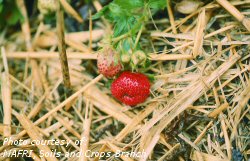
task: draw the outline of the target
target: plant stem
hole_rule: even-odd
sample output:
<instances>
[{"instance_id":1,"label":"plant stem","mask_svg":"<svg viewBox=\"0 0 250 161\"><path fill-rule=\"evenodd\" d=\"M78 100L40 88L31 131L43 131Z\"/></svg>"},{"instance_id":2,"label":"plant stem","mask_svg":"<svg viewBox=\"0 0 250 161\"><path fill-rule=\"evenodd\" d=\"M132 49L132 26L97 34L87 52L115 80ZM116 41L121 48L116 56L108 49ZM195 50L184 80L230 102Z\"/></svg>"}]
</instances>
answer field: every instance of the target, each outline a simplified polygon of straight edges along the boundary
<instances>
[{"instance_id":1,"label":"plant stem","mask_svg":"<svg viewBox=\"0 0 250 161\"><path fill-rule=\"evenodd\" d=\"M112 42L116 43L122 39L127 37L131 35L131 32L128 32L118 37L112 39Z\"/></svg>"},{"instance_id":2,"label":"plant stem","mask_svg":"<svg viewBox=\"0 0 250 161\"><path fill-rule=\"evenodd\" d=\"M143 30L143 26L142 24L141 28L138 33L136 39L133 49L135 50L141 36L142 30Z\"/></svg>"}]
</instances>

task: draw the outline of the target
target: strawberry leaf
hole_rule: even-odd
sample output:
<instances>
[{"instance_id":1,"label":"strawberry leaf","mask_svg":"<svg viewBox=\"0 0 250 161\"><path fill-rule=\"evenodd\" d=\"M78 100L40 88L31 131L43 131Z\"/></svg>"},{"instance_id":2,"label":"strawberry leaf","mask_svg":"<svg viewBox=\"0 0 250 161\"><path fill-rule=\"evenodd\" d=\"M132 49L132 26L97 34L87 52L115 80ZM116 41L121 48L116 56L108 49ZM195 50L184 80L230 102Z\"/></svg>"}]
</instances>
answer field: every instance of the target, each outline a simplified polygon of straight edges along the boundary
<instances>
[{"instance_id":1,"label":"strawberry leaf","mask_svg":"<svg viewBox=\"0 0 250 161\"><path fill-rule=\"evenodd\" d=\"M155 78L155 75L154 74L144 73L148 78L149 78L150 82L154 82Z\"/></svg>"},{"instance_id":2,"label":"strawberry leaf","mask_svg":"<svg viewBox=\"0 0 250 161\"><path fill-rule=\"evenodd\" d=\"M23 20L23 17L16 4L15 1L9 0L5 0L7 1L0 1L0 28L1 28L7 25L11 26L17 24L18 22Z\"/></svg>"},{"instance_id":3,"label":"strawberry leaf","mask_svg":"<svg viewBox=\"0 0 250 161\"><path fill-rule=\"evenodd\" d=\"M99 17L103 16L112 23L114 24L114 37L117 37L132 30L134 34L140 29L141 23L139 20L143 15L145 13L143 12L146 2L145 0L125 0L127 1L121 0L115 0L106 6L99 12L92 17L94 19L101 18Z\"/></svg>"},{"instance_id":4,"label":"strawberry leaf","mask_svg":"<svg viewBox=\"0 0 250 161\"><path fill-rule=\"evenodd\" d=\"M118 5L128 13L133 13L134 10L139 8L143 8L144 6L144 0L125 0L127 1L121 0L115 0L114 3Z\"/></svg>"},{"instance_id":5,"label":"strawberry leaf","mask_svg":"<svg viewBox=\"0 0 250 161\"><path fill-rule=\"evenodd\" d=\"M168 1L164 0L149 0L148 5L149 3L149 8L154 9L160 10L158 9L164 9L166 5L166 2Z\"/></svg>"},{"instance_id":6,"label":"strawberry leaf","mask_svg":"<svg viewBox=\"0 0 250 161\"><path fill-rule=\"evenodd\" d=\"M127 21L125 17L121 17L120 19L116 21L116 23L114 27L114 37L116 37L125 33L128 31L128 26Z\"/></svg>"},{"instance_id":7,"label":"strawberry leaf","mask_svg":"<svg viewBox=\"0 0 250 161\"><path fill-rule=\"evenodd\" d=\"M109 8L108 7L110 6L106 5L108 6L105 6L98 12L94 15L92 17L93 20L98 19L103 16L106 15L108 15L107 11L108 12L109 12Z\"/></svg>"}]
</instances>

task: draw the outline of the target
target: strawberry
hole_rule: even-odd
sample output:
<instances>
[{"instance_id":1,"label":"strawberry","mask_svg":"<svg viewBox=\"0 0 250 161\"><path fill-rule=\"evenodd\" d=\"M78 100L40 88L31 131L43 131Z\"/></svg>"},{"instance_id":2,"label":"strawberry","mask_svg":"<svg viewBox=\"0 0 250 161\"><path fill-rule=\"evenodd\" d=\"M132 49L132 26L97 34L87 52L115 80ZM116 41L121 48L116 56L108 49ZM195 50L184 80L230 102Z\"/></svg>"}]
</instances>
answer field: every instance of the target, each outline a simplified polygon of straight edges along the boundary
<instances>
[{"instance_id":1,"label":"strawberry","mask_svg":"<svg viewBox=\"0 0 250 161\"><path fill-rule=\"evenodd\" d=\"M122 67L121 62L120 64L119 56L115 51L114 49L110 48L105 48L100 52L99 53L97 57L97 66L100 73L109 78L111 78L118 74L121 71Z\"/></svg>"},{"instance_id":2,"label":"strawberry","mask_svg":"<svg viewBox=\"0 0 250 161\"><path fill-rule=\"evenodd\" d=\"M133 73L129 71L124 71L116 80L115 79L111 85L111 92L114 97L118 100L127 105L134 106L145 101L150 94L150 82L148 78L144 74L140 73Z\"/></svg>"},{"instance_id":3,"label":"strawberry","mask_svg":"<svg viewBox=\"0 0 250 161\"><path fill-rule=\"evenodd\" d=\"M131 58L134 65L142 64L145 63L146 59L147 58L145 53L141 50L138 50L133 53Z\"/></svg>"},{"instance_id":4,"label":"strawberry","mask_svg":"<svg viewBox=\"0 0 250 161\"><path fill-rule=\"evenodd\" d=\"M38 0L38 8L41 13L45 15L56 11L57 7L57 3L56 5L57 1L55 0Z\"/></svg>"}]
</instances>

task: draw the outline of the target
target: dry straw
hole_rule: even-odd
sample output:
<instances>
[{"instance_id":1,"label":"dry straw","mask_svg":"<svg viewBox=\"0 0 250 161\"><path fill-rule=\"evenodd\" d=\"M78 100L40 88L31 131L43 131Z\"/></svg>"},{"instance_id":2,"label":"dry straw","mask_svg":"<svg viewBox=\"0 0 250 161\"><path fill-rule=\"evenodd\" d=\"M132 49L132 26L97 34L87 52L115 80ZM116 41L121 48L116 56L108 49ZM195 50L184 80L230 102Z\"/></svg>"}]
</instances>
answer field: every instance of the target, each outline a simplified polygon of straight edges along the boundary
<instances>
[{"instance_id":1,"label":"dry straw","mask_svg":"<svg viewBox=\"0 0 250 161\"><path fill-rule=\"evenodd\" d=\"M249 11L250 1L233 1L219 0L209 3L205 3L192 13L183 17L176 16L175 3L168 1L166 17L158 18L148 23L141 29L136 42L149 52L149 57L151 64L147 71L155 76L151 88L151 95L144 103L134 107L125 106L113 98L107 85L109 81L98 73L95 63L97 58L96 51L102 38L107 34L112 32L112 24L103 18L96 21L89 20L88 31L65 33L65 52L68 59L68 67L72 91L72 95L67 97L61 93L61 86L63 79L59 59L59 52L55 49L63 42L56 40L57 32L56 28L43 23L40 19L30 21L23 0L16 0L24 19L21 23L21 30L14 33L7 32L8 36L3 40L0 35L0 42L5 46L1 48L1 97L3 122L0 126L0 134L4 137L10 137L15 140L22 139L28 141L28 146L16 146L5 144L0 147L0 160L7 159L4 155L4 151L23 149L34 150L31 154L35 161L54 160L119 160L112 155L118 150L132 152L146 152L145 157L135 158L121 156L120 159L128 161L137 160L145 161L150 160L185 160L189 158L195 161L225 161L243 156L246 160L250 157L249 142L250 133L248 125L250 118L250 110L249 101L250 97L249 64L250 57L249 50ZM65 154L69 152L85 152L89 150L93 152L113 152L110 158L100 158L94 155L91 159L83 155L79 157L73 155L70 159L65 156L43 158L39 157L39 150L50 152L55 149ZM30 146L30 140L44 140L54 139L70 141L69 147L49 145L43 146ZM83 20L72 6L65 0L59 0L65 12L82 24ZM103 8L99 0L91 2L98 12ZM85 144L77 145L74 140L85 140ZM158 29L154 30L155 24ZM93 11L88 11L91 15ZM121 37L129 36L125 34Z\"/></svg>"}]
</instances>

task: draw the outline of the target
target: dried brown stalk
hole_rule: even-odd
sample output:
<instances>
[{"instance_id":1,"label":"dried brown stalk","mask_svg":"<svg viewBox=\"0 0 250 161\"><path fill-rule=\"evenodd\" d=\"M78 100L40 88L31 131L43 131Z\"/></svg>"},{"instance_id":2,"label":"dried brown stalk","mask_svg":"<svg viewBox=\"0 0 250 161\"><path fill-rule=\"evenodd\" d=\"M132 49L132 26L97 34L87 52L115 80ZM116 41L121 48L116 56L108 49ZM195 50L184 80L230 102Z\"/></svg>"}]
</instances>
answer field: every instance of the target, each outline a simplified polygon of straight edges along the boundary
<instances>
[{"instance_id":1,"label":"dried brown stalk","mask_svg":"<svg viewBox=\"0 0 250 161\"><path fill-rule=\"evenodd\" d=\"M172 30L174 34L177 34L177 30L176 30L174 18L171 6L171 1L169 1L171 0L167 1L167 9L168 13L171 26Z\"/></svg>"},{"instance_id":2,"label":"dried brown stalk","mask_svg":"<svg viewBox=\"0 0 250 161\"><path fill-rule=\"evenodd\" d=\"M2 46L1 49L1 53L3 60L4 67L4 71L5 72L1 73L1 91L3 106L4 117L3 118L3 124L5 125L3 131L3 136L6 137L10 137L11 135L11 124L12 116L11 118L12 104L12 98L11 100L12 95L12 91L11 83L9 77L9 69L7 60L5 52L5 50Z\"/></svg>"},{"instance_id":3,"label":"dried brown stalk","mask_svg":"<svg viewBox=\"0 0 250 161\"><path fill-rule=\"evenodd\" d=\"M199 80L189 85L189 87L185 90L183 92L179 93L176 99L171 106L162 110L160 115L156 118L152 119L150 122L140 129L140 134L145 134L145 131L147 131L151 128L151 133L145 136L144 137L148 139L148 144L145 144L145 149L148 149L148 152L154 147L157 142L157 141L162 130L177 116L182 112L192 103L203 94L204 88L207 89L211 87L217 78L223 74L233 65L239 60L240 56L236 55L233 55L228 61L223 64L218 68L210 75L206 78L204 80L205 82ZM159 121L159 122L160 123L155 126L153 125ZM186 91L190 91L187 94Z\"/></svg>"},{"instance_id":4,"label":"dried brown stalk","mask_svg":"<svg viewBox=\"0 0 250 161\"><path fill-rule=\"evenodd\" d=\"M175 4L167 1L168 15L161 17L155 16L153 22L149 22L137 35L135 42L140 44L143 50L147 51L152 64L146 70L154 75L150 96L145 103L132 107L124 105L112 97L111 92L107 84L108 80L101 75L97 76L98 70L95 64L97 56L94 50L99 49L99 40L108 33L112 34L112 27L107 20L95 21L90 20L89 26L82 24L88 31L65 33L65 44L71 86L76 92L71 96L66 98L60 85L63 81L57 48L62 43L54 38L58 35L56 28L52 25L45 24L39 19L29 19L23 0L16 1L24 18L22 22L22 31L17 30L0 33L0 43L4 45L7 52L2 55L0 66L1 76L1 94L0 101L3 107L4 121L0 126L0 133L5 137L10 137L14 140L23 139L29 141L34 138L48 140L52 138L71 141L69 147L48 145L46 150L48 152L56 149L63 153L70 152L85 152L89 150L93 152L114 152L118 150L132 152L146 152L146 158L129 158L122 156L118 158L112 156L107 160L178 160L183 161L189 158L195 161L209 161L213 160L224 161L235 158L235 149L238 155L242 154L246 160L250 153L248 149L249 132L246 122L250 119L248 102L250 97L249 72L249 32L238 28L241 22L247 27L247 17L249 13L250 1L230 1L229 5L225 3L221 5L216 2L226 2L225 0L219 0L201 6L195 11L183 18L176 15ZM39 157L39 151L42 147L21 145L17 147L6 145L0 146L0 160L9 159L3 156L4 151L27 149L34 149L32 155L35 161L47 160ZM65 0L59 0L60 4L64 7L64 11L79 22L83 21L78 14ZM61 155L57 160L101 160L97 157L89 158L85 156L67 158ZM213 15L224 6L237 19L231 19L229 14L222 12L218 15ZM93 5L98 12L102 9L101 2L94 0ZM73 142L80 139L85 140L84 144L78 145ZM152 31L153 25L158 27L158 31ZM76 3L81 7L85 7L83 3ZM115 40L130 36L126 35ZM11 113L18 118L11 117ZM24 59L26 64L23 69Z\"/></svg>"},{"instance_id":5,"label":"dried brown stalk","mask_svg":"<svg viewBox=\"0 0 250 161\"><path fill-rule=\"evenodd\" d=\"M25 43L27 51L33 51L31 40L31 36L30 29L29 20L25 4L24 0L16 0L16 3L19 8L24 19L22 22L21 26L23 35L25 40ZM34 60L30 60L30 62L32 69L32 74L36 87L36 91L40 93L42 90L42 84L40 80L38 69L38 65L36 61ZM29 57L24 58L26 59L25 70L24 78L25 80L27 75L28 69L28 67Z\"/></svg>"},{"instance_id":6,"label":"dried brown stalk","mask_svg":"<svg viewBox=\"0 0 250 161\"><path fill-rule=\"evenodd\" d=\"M83 19L82 18L72 7L66 0L60 0L61 5L63 6L66 12L67 12L73 17L80 23L83 23Z\"/></svg>"},{"instance_id":7,"label":"dried brown stalk","mask_svg":"<svg viewBox=\"0 0 250 161\"><path fill-rule=\"evenodd\" d=\"M57 20L57 26L58 42L58 46L60 58L61 66L63 75L63 79L65 87L69 89L70 89L71 84L70 81L70 77L69 73L67 57L66 52L65 42L64 35L64 18L63 14L64 14L60 6L59 2L58 1L58 6L56 14Z\"/></svg>"},{"instance_id":8,"label":"dried brown stalk","mask_svg":"<svg viewBox=\"0 0 250 161\"><path fill-rule=\"evenodd\" d=\"M221 126L225 140L226 147L228 159L231 160L232 156L231 147L231 143L229 139L228 132L227 134L227 129L224 118L221 118Z\"/></svg>"},{"instance_id":9,"label":"dried brown stalk","mask_svg":"<svg viewBox=\"0 0 250 161\"><path fill-rule=\"evenodd\" d=\"M203 9L199 15L198 18L197 28L196 29L194 43L193 52L193 56L195 57L199 55L202 51L203 39L204 34L204 30L206 26L205 21L205 9Z\"/></svg>"},{"instance_id":10,"label":"dried brown stalk","mask_svg":"<svg viewBox=\"0 0 250 161\"><path fill-rule=\"evenodd\" d=\"M92 116L93 112L93 108L92 104L88 104L88 106L86 108L85 117L83 127L84 130L82 134L81 139L85 141L83 142L85 143L81 144L80 149L81 149L80 151L84 153L89 149L90 134L91 128L90 130L91 126ZM82 155L79 159L79 161L86 161L89 159L84 155Z\"/></svg>"},{"instance_id":11,"label":"dried brown stalk","mask_svg":"<svg viewBox=\"0 0 250 161\"><path fill-rule=\"evenodd\" d=\"M228 103L225 103L219 106L219 107L212 111L208 114L208 117L212 117L211 118L215 117L221 113L223 111L229 107Z\"/></svg>"},{"instance_id":12,"label":"dried brown stalk","mask_svg":"<svg viewBox=\"0 0 250 161\"><path fill-rule=\"evenodd\" d=\"M250 20L246 17L236 8L229 2L226 0L215 0L231 14L239 21L243 24L248 31L250 31Z\"/></svg>"},{"instance_id":13,"label":"dried brown stalk","mask_svg":"<svg viewBox=\"0 0 250 161\"><path fill-rule=\"evenodd\" d=\"M37 128L26 116L22 114L18 114L17 112L14 112L14 114L20 123L26 131L29 136L32 140L43 140L43 139L40 134L38 130L37 129ZM45 153L51 154L52 152L50 148L46 145L37 144L36 146ZM57 161L56 157L52 155L49 155L47 158L45 155L45 158L49 161Z\"/></svg>"}]
</instances>

